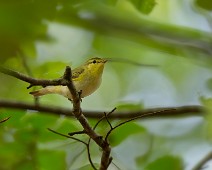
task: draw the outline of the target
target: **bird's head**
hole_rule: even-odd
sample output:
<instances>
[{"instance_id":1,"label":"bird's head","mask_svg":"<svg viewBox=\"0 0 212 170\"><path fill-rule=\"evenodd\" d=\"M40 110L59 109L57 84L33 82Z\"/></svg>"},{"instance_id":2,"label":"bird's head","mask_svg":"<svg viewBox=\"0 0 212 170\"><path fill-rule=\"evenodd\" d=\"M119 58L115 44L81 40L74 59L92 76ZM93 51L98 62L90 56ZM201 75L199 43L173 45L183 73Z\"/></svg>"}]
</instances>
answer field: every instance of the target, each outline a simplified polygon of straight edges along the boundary
<instances>
[{"instance_id":1,"label":"bird's head","mask_svg":"<svg viewBox=\"0 0 212 170\"><path fill-rule=\"evenodd\" d=\"M95 57L96 58L92 58L88 60L85 64L85 65L89 70L91 72L98 74L103 72L104 66L104 65L107 61L106 59Z\"/></svg>"}]
</instances>

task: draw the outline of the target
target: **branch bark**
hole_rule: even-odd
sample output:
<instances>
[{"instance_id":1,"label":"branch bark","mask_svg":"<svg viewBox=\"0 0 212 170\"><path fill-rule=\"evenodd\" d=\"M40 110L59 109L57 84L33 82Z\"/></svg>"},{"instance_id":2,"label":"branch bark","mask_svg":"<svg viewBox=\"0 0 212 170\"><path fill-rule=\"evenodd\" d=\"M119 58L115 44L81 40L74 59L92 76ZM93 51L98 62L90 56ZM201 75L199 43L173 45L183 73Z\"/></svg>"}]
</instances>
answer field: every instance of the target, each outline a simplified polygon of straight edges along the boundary
<instances>
[{"instance_id":1,"label":"branch bark","mask_svg":"<svg viewBox=\"0 0 212 170\"><path fill-rule=\"evenodd\" d=\"M204 168L203 167L208 161L212 160L212 151L210 152L204 157L203 158L203 159L199 161L195 167L194 166L192 170L203 170Z\"/></svg>"},{"instance_id":2,"label":"branch bark","mask_svg":"<svg viewBox=\"0 0 212 170\"><path fill-rule=\"evenodd\" d=\"M127 119L136 117L142 115L148 115L144 117L147 118L152 118L165 117L186 116L203 116L206 114L205 110L203 106L195 105L189 105L191 106L171 107L166 107L147 109L135 111L121 112L123 111L117 111L109 116L109 119ZM49 106L37 105L28 103L13 101L0 100L0 108L18 109L21 110L32 110L57 115L63 115L71 117L73 117L71 109L54 106ZM98 119L105 115L103 111L90 111L86 110L82 113L88 118L94 118ZM165 112L158 112L162 110L168 110ZM148 114L150 113L156 113L154 114Z\"/></svg>"},{"instance_id":3,"label":"branch bark","mask_svg":"<svg viewBox=\"0 0 212 170\"><path fill-rule=\"evenodd\" d=\"M41 86L56 85L63 85L68 87L72 97L73 110L61 108L55 108L43 106L28 104L17 102L0 101L0 107L4 107L20 109L28 109L47 112L58 114L62 114L70 116L72 112L75 118L76 117L82 126L84 131L89 137L95 141L98 146L102 148L102 155L101 159L100 170L106 170L109 166L112 161L112 157L110 156L111 148L107 140L107 136L104 140L102 136L98 135L90 125L84 114L86 112L82 112L81 105L80 107L81 101L80 94L76 90L73 84L71 77L72 77L71 68L67 66L65 71L63 77L58 79L50 80L35 79L12 70L6 68L0 67L0 72L11 76L31 84L28 88L39 85ZM140 112L130 113L126 114L120 113L118 115L125 118L129 117L135 117L135 114L139 114L139 116L143 118L147 118L159 116L170 116L184 114L198 114L204 113L203 111L204 109L200 106L187 106L187 107L162 109L160 108L156 111L152 109ZM115 114L112 114L109 118L114 117ZM147 112L152 113L147 115ZM94 115L99 115L99 113L98 113ZM165 112L162 110L166 110ZM91 114L86 114L89 115Z\"/></svg>"},{"instance_id":4,"label":"branch bark","mask_svg":"<svg viewBox=\"0 0 212 170\"><path fill-rule=\"evenodd\" d=\"M30 85L28 88L39 85L41 86L56 85L60 85L67 86L72 96L72 99L73 109L71 112L78 120L82 126L86 134L95 141L97 145L102 148L102 155L100 167L100 170L106 170L111 162L110 159L111 161L110 155L111 149L107 141L106 141L99 135L93 130L85 116L83 115L82 110L80 105L81 99L79 94L80 93L76 91L75 85L74 87L71 77L72 77L71 67L67 66L63 76L62 78L51 80L44 80L32 78L15 71L6 68L0 67L0 72L11 76L19 79L26 82L30 83ZM24 107L27 105L20 105L22 106L16 104L16 106ZM36 109L38 109L38 106L32 106ZM65 114L70 113L69 111Z\"/></svg>"},{"instance_id":5,"label":"branch bark","mask_svg":"<svg viewBox=\"0 0 212 170\"><path fill-rule=\"evenodd\" d=\"M67 66L64 74L63 79L67 81L67 83L66 84L70 91L72 96L73 108L72 112L73 114L78 120L82 126L84 130L85 133L96 142L96 144L100 146L102 149L102 154L100 168L98 169L102 170L106 170L111 162L110 159L111 148L108 142L101 137L103 136L98 135L93 129L90 125L88 121L82 112L81 106L81 100L79 92L78 93L72 81L71 76L72 78L71 68Z\"/></svg>"},{"instance_id":6,"label":"branch bark","mask_svg":"<svg viewBox=\"0 0 212 170\"><path fill-rule=\"evenodd\" d=\"M40 79L36 79L25 75L16 71L11 70L0 66L0 72L10 76L14 77L18 79L26 82L30 84L31 85L27 88L29 88L33 86L40 86L38 85L42 86L55 85L66 85L66 83L65 83L63 78L56 79L52 80Z\"/></svg>"}]
</instances>

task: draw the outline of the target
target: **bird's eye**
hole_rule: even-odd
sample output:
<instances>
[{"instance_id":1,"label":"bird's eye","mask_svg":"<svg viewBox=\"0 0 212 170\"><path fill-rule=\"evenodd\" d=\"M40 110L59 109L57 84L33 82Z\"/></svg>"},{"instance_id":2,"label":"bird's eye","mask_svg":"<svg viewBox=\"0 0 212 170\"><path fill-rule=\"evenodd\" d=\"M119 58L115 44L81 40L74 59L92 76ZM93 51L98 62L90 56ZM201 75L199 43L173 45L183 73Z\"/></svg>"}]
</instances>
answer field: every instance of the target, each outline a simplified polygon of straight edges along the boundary
<instances>
[{"instance_id":1,"label":"bird's eye","mask_svg":"<svg viewBox=\"0 0 212 170\"><path fill-rule=\"evenodd\" d=\"M97 63L96 62L96 60L93 60L93 64Z\"/></svg>"}]
</instances>

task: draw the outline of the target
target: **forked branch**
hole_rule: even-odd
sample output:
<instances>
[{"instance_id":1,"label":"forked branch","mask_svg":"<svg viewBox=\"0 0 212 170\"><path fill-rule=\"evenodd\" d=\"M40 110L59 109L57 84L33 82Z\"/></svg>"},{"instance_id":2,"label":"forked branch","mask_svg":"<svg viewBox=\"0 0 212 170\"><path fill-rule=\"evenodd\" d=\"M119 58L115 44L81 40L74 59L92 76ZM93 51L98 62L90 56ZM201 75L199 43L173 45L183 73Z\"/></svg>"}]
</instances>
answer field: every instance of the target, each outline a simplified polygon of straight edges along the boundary
<instances>
[{"instance_id":1,"label":"forked branch","mask_svg":"<svg viewBox=\"0 0 212 170\"><path fill-rule=\"evenodd\" d=\"M23 81L30 83L29 88L33 86L37 86L60 85L67 86L72 96L72 102L73 108L72 112L73 114L78 120L82 126L85 133L96 142L97 145L102 148L102 155L100 167L100 170L106 170L108 167L111 161L110 155L111 149L107 141L103 140L102 136L99 135L93 130L85 116L83 115L80 104L81 100L79 93L80 92L77 92L71 78L72 76L71 67L67 66L64 73L63 77L58 79L51 80L47 80L35 79L22 74L2 67L0 67L0 72L17 78Z\"/></svg>"},{"instance_id":2,"label":"forked branch","mask_svg":"<svg viewBox=\"0 0 212 170\"><path fill-rule=\"evenodd\" d=\"M43 87L51 85L62 85L68 87L72 95L73 99L72 98L73 110L69 109L54 107L49 107L45 106L28 104L19 102L4 101L0 100L0 107L19 109L27 110L27 109L40 111L52 113L60 115L61 114L76 117L82 126L83 130L77 133L76 132L70 133L71 135L85 133L90 137L88 144L84 143L87 147L88 152L89 154L89 147L90 139L94 140L98 146L102 148L102 155L101 159L100 170L106 170L109 166L112 161L112 157L110 156L111 150L108 140L109 135L116 129L121 126L127 123L140 118L163 117L171 117L181 115L202 115L206 113L202 106L188 106L168 108L161 108L149 109L135 112L123 113L119 112L115 114L111 114L114 110L107 114L105 112L104 115L98 122L94 128L91 127L89 123L84 114L89 117L98 118L102 115L97 112L82 112L80 104L81 99L80 97L80 93L76 91L71 78L72 73L70 67L66 67L66 69L62 78L52 80L38 79L33 78L12 70L6 68L0 67L0 72L9 75L18 79L26 82L30 84L28 88L35 86L43 86ZM98 125L105 118L111 128L106 135L106 137L104 138L96 133L95 129ZM130 118L130 119L119 124L113 127L110 123L108 117L113 118ZM93 165L89 155L89 160L93 168L96 169ZM0 123L8 120L8 118L1 120ZM62 136L67 137L74 139L70 136ZM52 130L51 131L58 134L58 133Z\"/></svg>"}]
</instances>

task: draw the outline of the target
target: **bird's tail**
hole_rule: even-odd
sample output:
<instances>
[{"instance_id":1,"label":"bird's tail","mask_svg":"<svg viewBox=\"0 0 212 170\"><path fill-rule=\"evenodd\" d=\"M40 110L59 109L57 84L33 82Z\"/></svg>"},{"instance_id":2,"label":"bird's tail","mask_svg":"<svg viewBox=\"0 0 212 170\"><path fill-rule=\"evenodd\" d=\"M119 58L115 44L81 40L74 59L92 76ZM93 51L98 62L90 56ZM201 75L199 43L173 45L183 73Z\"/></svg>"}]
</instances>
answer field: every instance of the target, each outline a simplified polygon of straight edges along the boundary
<instances>
[{"instance_id":1,"label":"bird's tail","mask_svg":"<svg viewBox=\"0 0 212 170\"><path fill-rule=\"evenodd\" d=\"M49 93L48 92L45 88L44 88L34 91L28 93L32 95L35 97L38 97Z\"/></svg>"},{"instance_id":2,"label":"bird's tail","mask_svg":"<svg viewBox=\"0 0 212 170\"><path fill-rule=\"evenodd\" d=\"M70 93L67 87L65 86L49 86L42 88L38 90L30 92L30 94L34 96L35 97L44 96L42 95L51 94L58 94L63 95L63 96L71 99L72 98Z\"/></svg>"},{"instance_id":3,"label":"bird's tail","mask_svg":"<svg viewBox=\"0 0 212 170\"><path fill-rule=\"evenodd\" d=\"M58 93L60 90L61 89L56 86L48 86L43 88L42 88L38 90L30 92L29 94L33 95L35 97L43 96L44 95L54 93Z\"/></svg>"}]
</instances>

